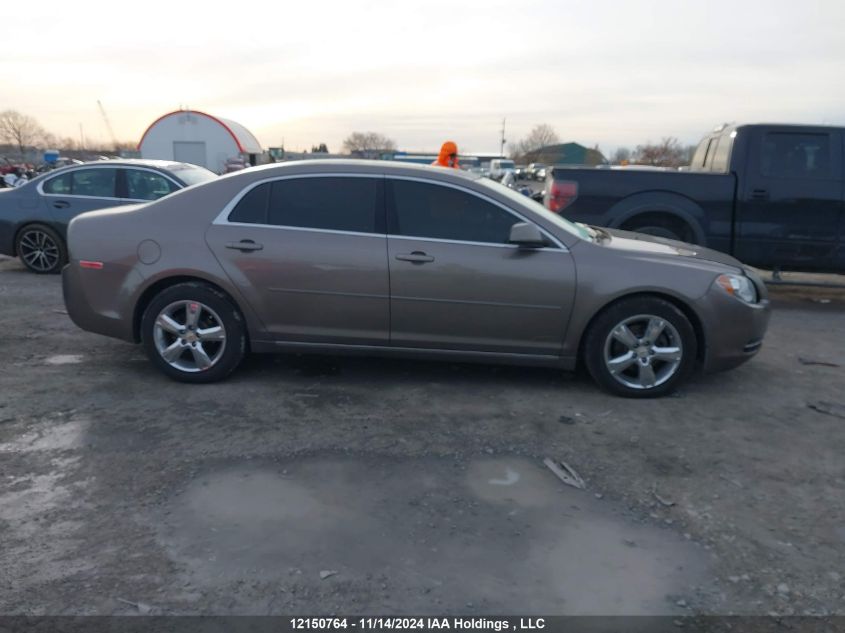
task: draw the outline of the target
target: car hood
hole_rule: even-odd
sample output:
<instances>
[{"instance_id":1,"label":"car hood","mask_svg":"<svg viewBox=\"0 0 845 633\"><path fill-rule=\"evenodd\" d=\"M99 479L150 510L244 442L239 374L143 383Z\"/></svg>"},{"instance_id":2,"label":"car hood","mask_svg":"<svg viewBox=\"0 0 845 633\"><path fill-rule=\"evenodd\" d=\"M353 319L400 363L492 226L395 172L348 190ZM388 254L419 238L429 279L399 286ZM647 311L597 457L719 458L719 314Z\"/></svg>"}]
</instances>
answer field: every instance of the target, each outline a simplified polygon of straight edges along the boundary
<instances>
[{"instance_id":1,"label":"car hood","mask_svg":"<svg viewBox=\"0 0 845 633\"><path fill-rule=\"evenodd\" d=\"M598 229L611 235L611 239L602 241L601 245L615 250L632 252L644 255L651 255L688 258L721 264L741 271L744 267L740 261L727 254L707 248L692 244L649 235L616 229Z\"/></svg>"}]
</instances>

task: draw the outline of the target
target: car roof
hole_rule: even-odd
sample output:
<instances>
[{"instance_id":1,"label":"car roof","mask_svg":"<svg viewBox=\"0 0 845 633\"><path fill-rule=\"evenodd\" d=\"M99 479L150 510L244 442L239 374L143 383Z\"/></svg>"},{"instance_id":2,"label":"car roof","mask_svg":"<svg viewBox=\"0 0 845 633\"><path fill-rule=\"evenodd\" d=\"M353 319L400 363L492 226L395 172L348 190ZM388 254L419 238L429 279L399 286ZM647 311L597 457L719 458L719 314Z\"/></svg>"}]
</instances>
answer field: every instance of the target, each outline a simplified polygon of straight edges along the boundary
<instances>
[{"instance_id":1,"label":"car roof","mask_svg":"<svg viewBox=\"0 0 845 633\"><path fill-rule=\"evenodd\" d=\"M177 171L192 167L205 168L185 163L174 161L146 159L111 159L103 160L91 161L59 167L39 175L29 182L34 182L66 172L93 167L144 167L168 172Z\"/></svg>"},{"instance_id":2,"label":"car roof","mask_svg":"<svg viewBox=\"0 0 845 633\"><path fill-rule=\"evenodd\" d=\"M401 175L410 177L417 176L430 179L433 174L440 178L462 180L474 182L480 179L480 175L465 170L387 160L345 159L312 159L268 164L237 171L220 177L220 179L238 178L257 180L283 175L288 172L292 174L299 172L319 172L364 173Z\"/></svg>"}]
</instances>

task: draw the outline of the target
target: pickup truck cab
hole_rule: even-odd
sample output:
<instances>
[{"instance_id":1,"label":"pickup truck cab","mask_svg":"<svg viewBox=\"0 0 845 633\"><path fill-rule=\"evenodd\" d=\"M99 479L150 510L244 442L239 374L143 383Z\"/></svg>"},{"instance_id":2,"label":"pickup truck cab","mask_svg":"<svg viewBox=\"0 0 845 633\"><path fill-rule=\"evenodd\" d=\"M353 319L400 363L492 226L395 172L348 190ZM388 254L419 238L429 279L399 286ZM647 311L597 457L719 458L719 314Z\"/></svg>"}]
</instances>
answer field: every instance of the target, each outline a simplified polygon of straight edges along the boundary
<instances>
[{"instance_id":1,"label":"pickup truck cab","mask_svg":"<svg viewBox=\"0 0 845 633\"><path fill-rule=\"evenodd\" d=\"M845 272L845 178L843 172L843 149L845 128L825 126L758 124L720 126L700 142L687 171L657 171L553 167L547 175L543 201L547 208L576 222L635 231L705 246L728 253L750 265L765 268L817 272Z\"/></svg>"}]
</instances>

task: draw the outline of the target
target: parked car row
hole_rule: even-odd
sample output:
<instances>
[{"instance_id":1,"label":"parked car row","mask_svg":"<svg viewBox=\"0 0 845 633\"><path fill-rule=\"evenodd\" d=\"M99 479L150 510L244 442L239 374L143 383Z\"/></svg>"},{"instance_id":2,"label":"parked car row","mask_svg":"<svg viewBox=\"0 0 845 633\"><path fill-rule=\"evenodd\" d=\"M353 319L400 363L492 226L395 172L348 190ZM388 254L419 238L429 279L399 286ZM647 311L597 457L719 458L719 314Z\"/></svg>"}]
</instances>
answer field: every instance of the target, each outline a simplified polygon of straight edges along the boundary
<instances>
[{"instance_id":1,"label":"parked car row","mask_svg":"<svg viewBox=\"0 0 845 633\"><path fill-rule=\"evenodd\" d=\"M145 160L114 160L75 165L55 170L39 176L20 187L0 191L0 254L17 257L32 271L38 273L58 273L68 260L66 234L69 221L83 212L133 203L154 200L190 185L214 179L216 175L207 169L183 163Z\"/></svg>"}]
</instances>

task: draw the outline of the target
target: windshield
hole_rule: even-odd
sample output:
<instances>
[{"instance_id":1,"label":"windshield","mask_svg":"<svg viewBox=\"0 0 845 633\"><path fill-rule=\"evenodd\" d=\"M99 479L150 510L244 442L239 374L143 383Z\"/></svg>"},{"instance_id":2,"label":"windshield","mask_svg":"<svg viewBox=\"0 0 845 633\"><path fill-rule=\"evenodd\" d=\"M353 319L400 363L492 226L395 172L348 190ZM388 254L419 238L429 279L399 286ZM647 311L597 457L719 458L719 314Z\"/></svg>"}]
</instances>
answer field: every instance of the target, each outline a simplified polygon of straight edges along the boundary
<instances>
[{"instance_id":1,"label":"windshield","mask_svg":"<svg viewBox=\"0 0 845 633\"><path fill-rule=\"evenodd\" d=\"M188 185L192 185L197 184L211 180L216 179L217 175L213 172L207 169L193 165L183 164L184 165L170 167L169 169L175 176L179 178Z\"/></svg>"},{"instance_id":2,"label":"windshield","mask_svg":"<svg viewBox=\"0 0 845 633\"><path fill-rule=\"evenodd\" d=\"M478 179L477 183L507 197L520 206L525 207L534 204L540 205L533 211L543 213L543 217L562 229L569 233L587 241L592 241L592 233L585 225L577 225L548 210L544 207L530 198L498 182L487 179Z\"/></svg>"}]
</instances>

